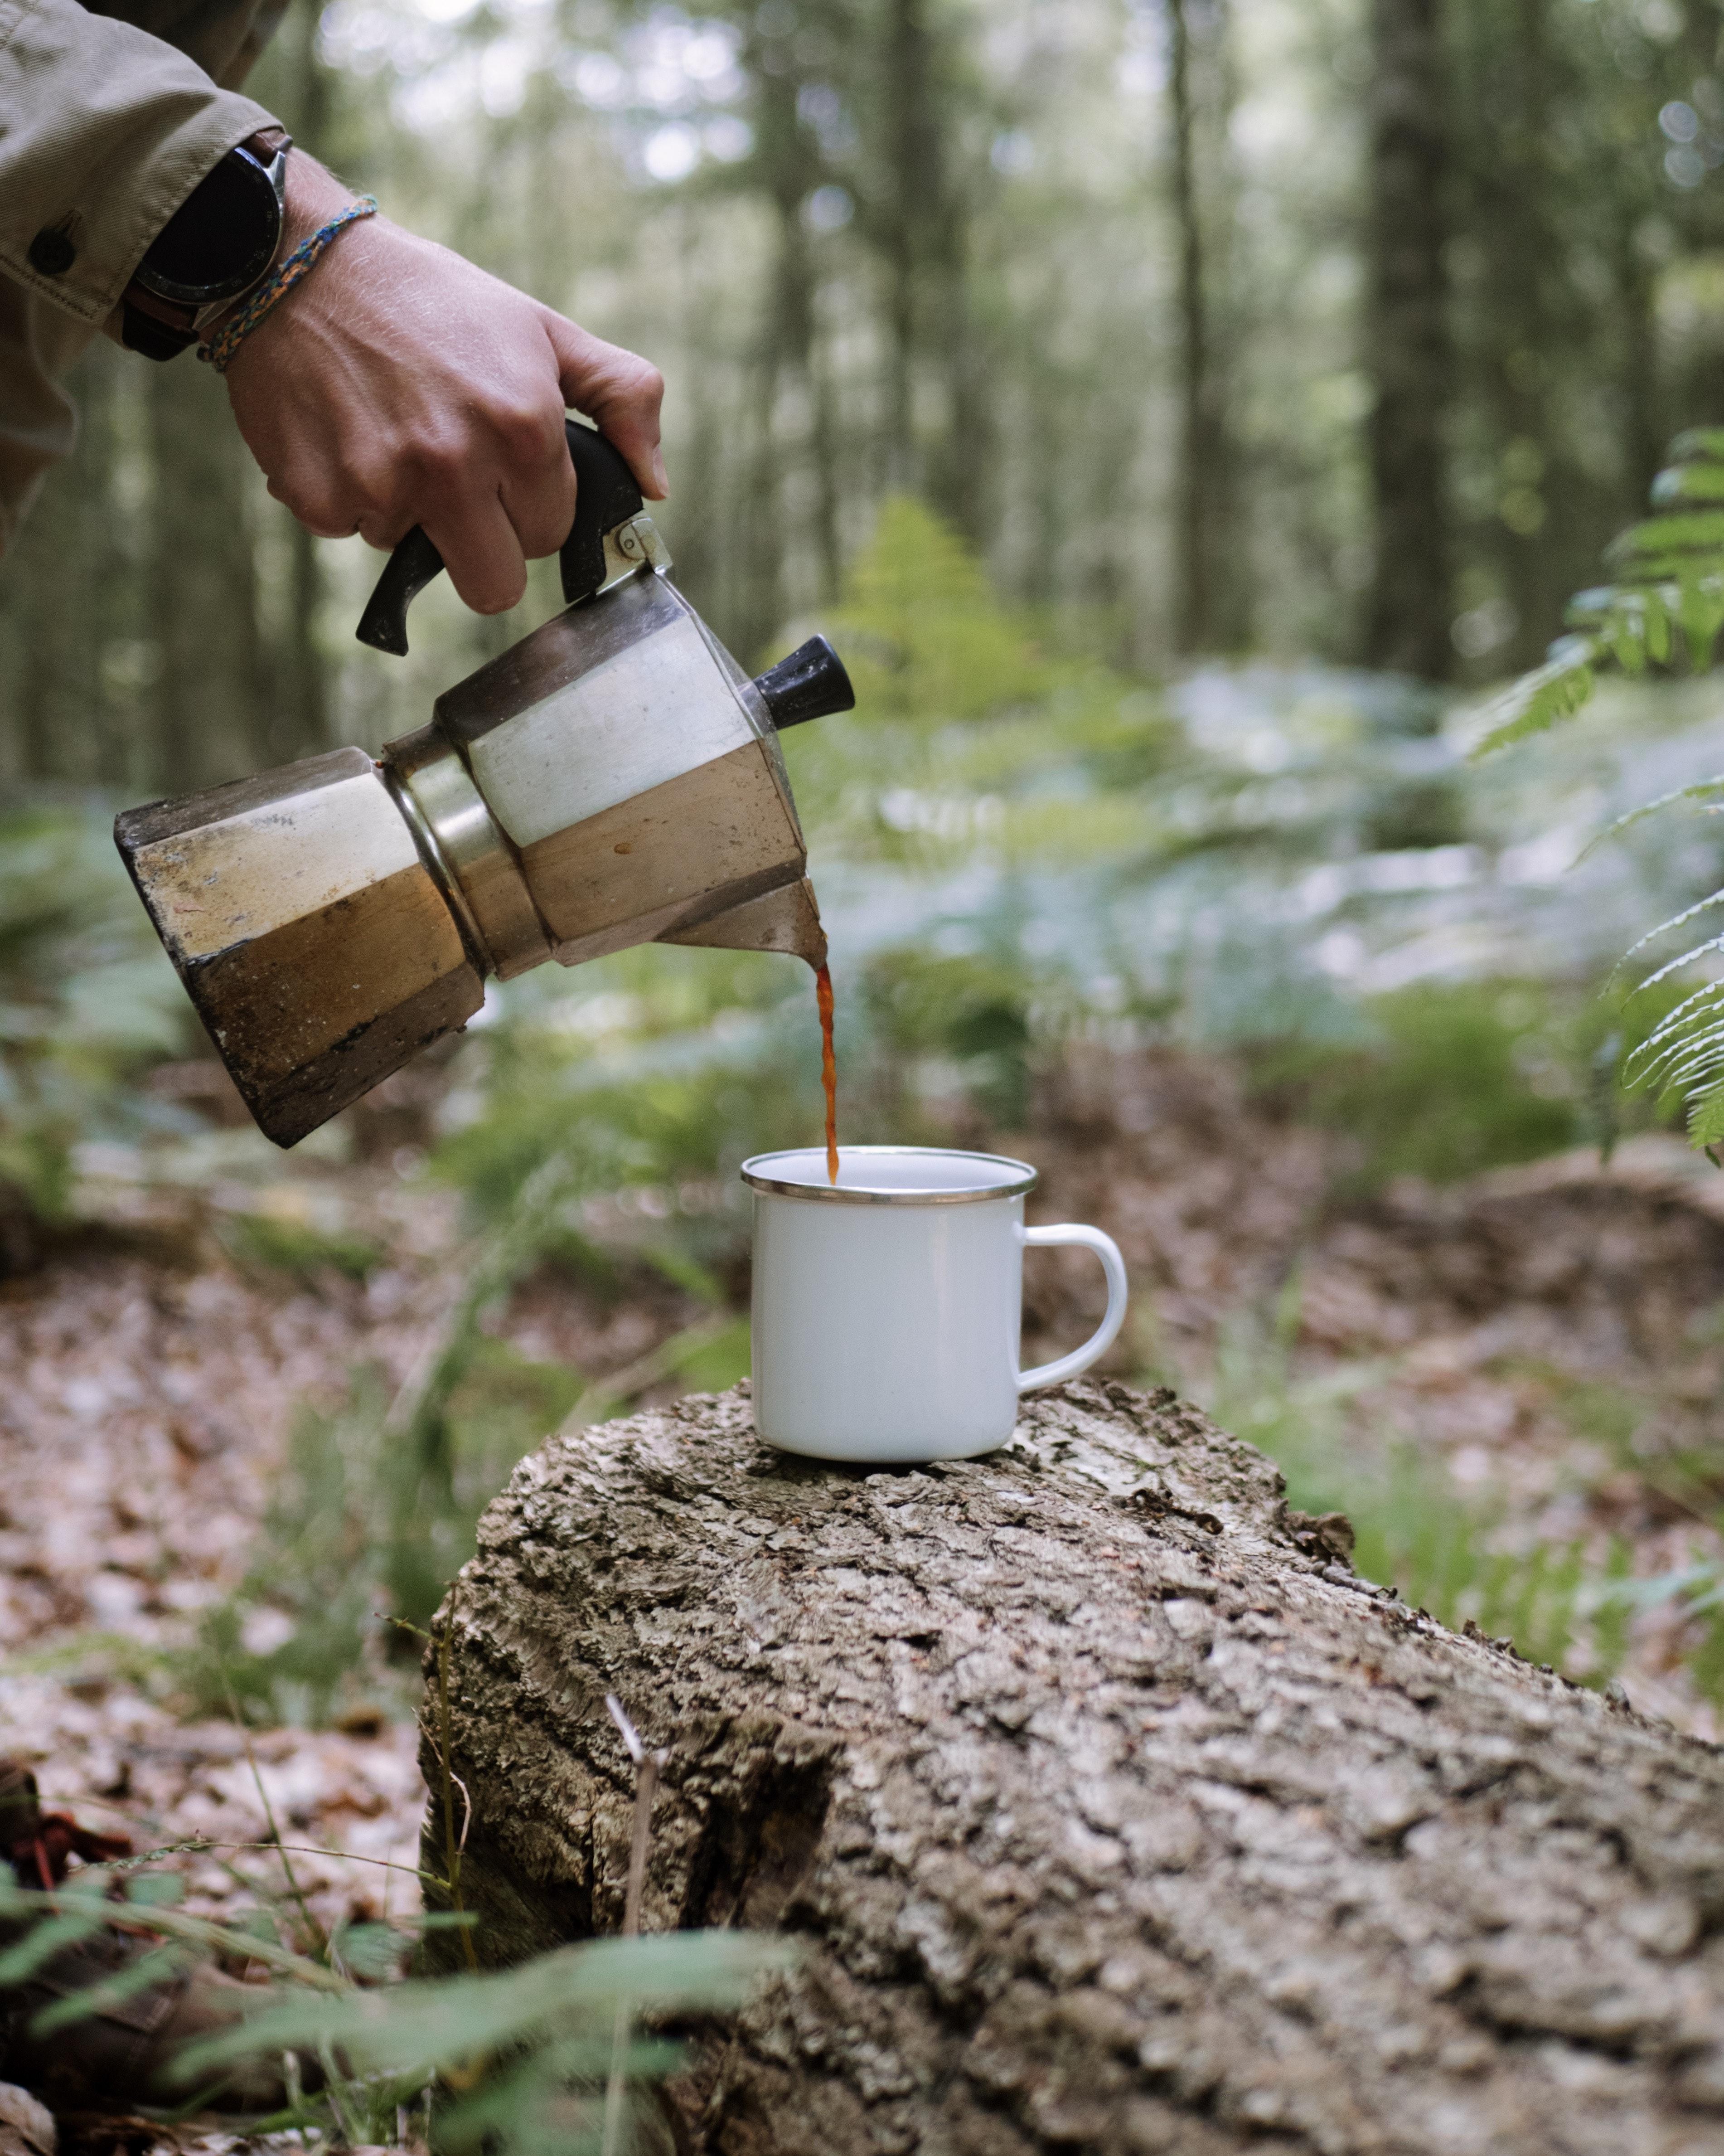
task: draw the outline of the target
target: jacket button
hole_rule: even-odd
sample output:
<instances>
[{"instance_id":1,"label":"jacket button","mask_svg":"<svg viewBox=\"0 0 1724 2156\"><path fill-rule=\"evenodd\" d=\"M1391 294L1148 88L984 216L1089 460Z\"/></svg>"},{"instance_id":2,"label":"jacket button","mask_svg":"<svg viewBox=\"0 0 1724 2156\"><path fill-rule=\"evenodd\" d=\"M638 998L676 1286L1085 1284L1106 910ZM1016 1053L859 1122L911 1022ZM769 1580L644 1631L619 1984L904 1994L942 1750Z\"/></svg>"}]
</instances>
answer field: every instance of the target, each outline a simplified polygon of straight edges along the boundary
<instances>
[{"instance_id":1,"label":"jacket button","mask_svg":"<svg viewBox=\"0 0 1724 2156\"><path fill-rule=\"evenodd\" d=\"M28 252L28 259L31 266L44 276L58 277L68 271L75 261L77 250L67 232L62 228L50 227L38 232L30 244Z\"/></svg>"}]
</instances>

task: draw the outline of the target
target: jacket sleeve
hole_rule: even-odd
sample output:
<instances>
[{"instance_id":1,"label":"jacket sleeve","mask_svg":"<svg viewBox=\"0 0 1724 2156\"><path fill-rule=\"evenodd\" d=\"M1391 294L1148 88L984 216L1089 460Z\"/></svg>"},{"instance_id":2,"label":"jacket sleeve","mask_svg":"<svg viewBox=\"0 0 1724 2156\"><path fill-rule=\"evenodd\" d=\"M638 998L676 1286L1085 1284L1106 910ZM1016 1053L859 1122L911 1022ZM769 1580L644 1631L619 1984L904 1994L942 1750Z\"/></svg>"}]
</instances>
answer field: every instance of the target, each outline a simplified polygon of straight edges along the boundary
<instances>
[{"instance_id":1,"label":"jacket sleeve","mask_svg":"<svg viewBox=\"0 0 1724 2156\"><path fill-rule=\"evenodd\" d=\"M127 23L89 12L74 0L0 0L0 272L81 322L98 326L107 319L145 250L194 187L231 147L269 122L272 116L249 99L221 87L178 49Z\"/></svg>"}]
</instances>

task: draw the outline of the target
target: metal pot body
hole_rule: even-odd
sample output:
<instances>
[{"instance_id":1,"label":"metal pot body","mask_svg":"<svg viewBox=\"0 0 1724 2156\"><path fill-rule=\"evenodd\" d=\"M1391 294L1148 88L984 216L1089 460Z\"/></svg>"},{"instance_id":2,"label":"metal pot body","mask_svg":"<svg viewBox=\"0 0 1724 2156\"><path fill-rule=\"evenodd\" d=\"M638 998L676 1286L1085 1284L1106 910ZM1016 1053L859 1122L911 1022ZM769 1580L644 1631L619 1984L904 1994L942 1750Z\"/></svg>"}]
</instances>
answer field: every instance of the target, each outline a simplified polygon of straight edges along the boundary
<instances>
[{"instance_id":1,"label":"metal pot body","mask_svg":"<svg viewBox=\"0 0 1724 2156\"><path fill-rule=\"evenodd\" d=\"M276 1143L292 1144L479 1009L487 973L508 978L552 957L568 965L653 939L825 955L802 837L770 712L760 693L664 577L648 570L558 616L439 698L430 726L387 746L380 762L352 747L118 818L115 839L166 947L254 1118Z\"/></svg>"},{"instance_id":2,"label":"metal pot body","mask_svg":"<svg viewBox=\"0 0 1724 2156\"><path fill-rule=\"evenodd\" d=\"M439 699L431 726L385 751L449 860L498 973L505 976L550 955L569 965L685 929L802 879L807 857L772 721L752 685L667 580L648 572L557 617ZM431 798L437 790L460 801L454 829Z\"/></svg>"},{"instance_id":3,"label":"metal pot body","mask_svg":"<svg viewBox=\"0 0 1724 2156\"><path fill-rule=\"evenodd\" d=\"M260 1128L280 1145L290 1146L362 1096L433 1040L464 1024L483 1003L483 967L450 906L440 873L422 850L384 771L360 749L346 748L190 797L126 812L115 824L119 847L160 935L219 1054Z\"/></svg>"}]
</instances>

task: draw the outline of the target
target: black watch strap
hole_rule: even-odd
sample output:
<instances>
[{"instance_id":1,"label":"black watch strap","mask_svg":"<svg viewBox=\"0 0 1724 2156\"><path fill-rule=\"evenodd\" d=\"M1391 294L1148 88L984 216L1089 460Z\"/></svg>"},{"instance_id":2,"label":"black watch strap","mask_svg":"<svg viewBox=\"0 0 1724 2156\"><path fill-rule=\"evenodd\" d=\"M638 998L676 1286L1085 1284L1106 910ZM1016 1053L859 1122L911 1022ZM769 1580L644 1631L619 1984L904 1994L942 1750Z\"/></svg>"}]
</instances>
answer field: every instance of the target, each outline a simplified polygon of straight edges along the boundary
<instances>
[{"instance_id":1,"label":"black watch strap","mask_svg":"<svg viewBox=\"0 0 1724 2156\"><path fill-rule=\"evenodd\" d=\"M146 314L129 293L121 301L121 342L126 348L150 359L162 362L175 357L198 341L197 329L177 329Z\"/></svg>"}]
</instances>

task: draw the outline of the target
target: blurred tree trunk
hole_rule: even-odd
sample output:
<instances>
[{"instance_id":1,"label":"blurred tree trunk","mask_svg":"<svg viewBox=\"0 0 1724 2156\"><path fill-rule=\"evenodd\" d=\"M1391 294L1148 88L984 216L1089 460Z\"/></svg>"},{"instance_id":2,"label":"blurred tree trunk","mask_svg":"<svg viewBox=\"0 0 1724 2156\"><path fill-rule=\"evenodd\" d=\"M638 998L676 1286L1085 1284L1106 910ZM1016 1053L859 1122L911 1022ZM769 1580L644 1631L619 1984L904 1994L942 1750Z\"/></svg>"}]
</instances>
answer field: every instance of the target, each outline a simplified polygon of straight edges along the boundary
<instances>
[{"instance_id":1,"label":"blurred tree trunk","mask_svg":"<svg viewBox=\"0 0 1724 2156\"><path fill-rule=\"evenodd\" d=\"M1172 192L1179 238L1179 398L1181 418L1176 494L1176 592L1173 642L1182 654L1213 650L1235 641L1231 486L1224 380L1213 334L1210 251L1206 243L1204 205L1198 146L1198 109L1194 44L1201 0L1169 0L1170 95L1172 124ZM1202 11L1220 103L1216 134L1224 141L1227 119L1222 15L1219 8Z\"/></svg>"},{"instance_id":2,"label":"blurred tree trunk","mask_svg":"<svg viewBox=\"0 0 1724 2156\"><path fill-rule=\"evenodd\" d=\"M1563 561L1563 536L1552 516L1555 459L1549 391L1555 359L1547 341L1556 326L1547 292L1553 263L1560 272L1562 254L1551 227L1549 42L1544 0L1470 0L1480 18L1485 133L1475 149L1473 223L1487 261L1483 369L1484 402L1496 439L1498 465L1492 538L1518 628L1503 657L1516 666L1536 663L1553 631L1572 581ZM1575 565L1583 580L1590 562Z\"/></svg>"},{"instance_id":3,"label":"blurred tree trunk","mask_svg":"<svg viewBox=\"0 0 1724 2156\"><path fill-rule=\"evenodd\" d=\"M258 604L249 498L252 468L218 377L188 356L152 368L149 386L151 439L156 482L151 521L154 552L149 572L150 613L160 639L160 661L155 685L156 780L172 793L190 790L240 774L253 764L268 701L268 677Z\"/></svg>"},{"instance_id":4,"label":"blurred tree trunk","mask_svg":"<svg viewBox=\"0 0 1724 2156\"><path fill-rule=\"evenodd\" d=\"M933 240L945 193L940 121L936 108L934 44L927 0L885 0L882 151L887 176L877 237L886 273L887 385L884 466L888 488L914 490L923 483L925 466L917 431L916 372L921 342L921 289L925 267L935 253Z\"/></svg>"},{"instance_id":5,"label":"blurred tree trunk","mask_svg":"<svg viewBox=\"0 0 1724 2156\"><path fill-rule=\"evenodd\" d=\"M741 645L751 660L784 619L785 480L793 448L784 424L786 396L799 390L811 403L814 316L812 266L803 208L814 177L798 108L802 80L793 34L774 35L769 29L752 42L748 55L757 86L755 105L756 164L773 213L774 252L755 354L751 458L741 530ZM787 15L787 32L801 27Z\"/></svg>"},{"instance_id":6,"label":"blurred tree trunk","mask_svg":"<svg viewBox=\"0 0 1724 2156\"><path fill-rule=\"evenodd\" d=\"M121 376L131 361L103 341L90 348L73 372L72 389L80 409L78 442L68 463L51 472L6 566L0 627L7 649L7 691L14 721L8 761L21 779L86 782L126 779L135 758L131 713L109 693L105 665L132 620L134 593L115 478L122 459Z\"/></svg>"},{"instance_id":7,"label":"blurred tree trunk","mask_svg":"<svg viewBox=\"0 0 1724 2156\"><path fill-rule=\"evenodd\" d=\"M954 152L962 97L948 44L931 0L886 0L880 152L889 177L875 237L886 270L889 369L884 470L888 487L918 490L974 542L983 541L988 518L993 428L985 360L970 303L971 204L957 180ZM938 391L939 418L931 425L920 394L924 382Z\"/></svg>"},{"instance_id":8,"label":"blurred tree trunk","mask_svg":"<svg viewBox=\"0 0 1724 2156\"><path fill-rule=\"evenodd\" d=\"M1623 452L1622 516L1629 521L1644 513L1650 483L1663 463L1666 434L1656 331L1655 278L1639 241L1640 210L1636 203L1618 222L1614 264L1617 309L1623 330L1622 384L1625 419Z\"/></svg>"},{"instance_id":9,"label":"blurred tree trunk","mask_svg":"<svg viewBox=\"0 0 1724 2156\"><path fill-rule=\"evenodd\" d=\"M315 752L330 744L329 666L318 635L324 593L321 561L315 538L295 521L289 538L285 602L278 614L268 697L257 704L259 731L254 747L259 762L283 762ZM317 49L323 0L296 0L283 27L281 59L286 92L277 109L297 142L313 155L328 157L334 103L330 73Z\"/></svg>"},{"instance_id":10,"label":"blurred tree trunk","mask_svg":"<svg viewBox=\"0 0 1724 2156\"><path fill-rule=\"evenodd\" d=\"M1451 564L1446 430L1454 381L1445 264L1451 156L1442 0L1372 0L1373 74L1370 85L1366 360L1375 394L1369 429L1374 558L1365 639L1367 662L1435 681L1451 672Z\"/></svg>"}]
</instances>

